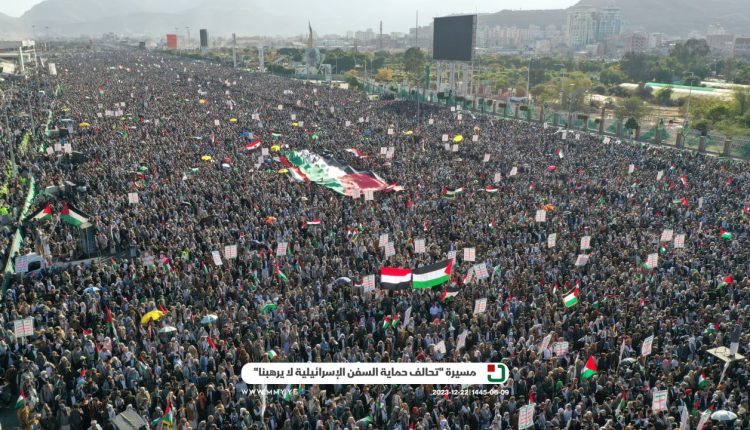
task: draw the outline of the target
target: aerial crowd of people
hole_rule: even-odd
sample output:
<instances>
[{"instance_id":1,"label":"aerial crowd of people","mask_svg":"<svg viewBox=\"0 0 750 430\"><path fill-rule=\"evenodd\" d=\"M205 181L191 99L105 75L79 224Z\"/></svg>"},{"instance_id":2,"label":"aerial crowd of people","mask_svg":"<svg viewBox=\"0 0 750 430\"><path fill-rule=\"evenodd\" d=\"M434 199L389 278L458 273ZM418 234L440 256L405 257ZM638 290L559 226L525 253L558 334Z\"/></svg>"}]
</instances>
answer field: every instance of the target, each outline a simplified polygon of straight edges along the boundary
<instances>
[{"instance_id":1,"label":"aerial crowd of people","mask_svg":"<svg viewBox=\"0 0 750 430\"><path fill-rule=\"evenodd\" d=\"M518 428L521 407L534 403L534 429L673 429L750 428L748 405L750 370L746 360L724 361L707 350L739 343L738 354L750 353L750 170L745 162L618 140L536 123L493 118L443 106L422 105L396 100L375 100L361 92L142 51L92 49L57 55L57 77L42 73L16 85L9 115L13 146L31 132L33 149L17 155L18 175L3 196L5 208L22 207L32 176L36 193L28 214L50 207L51 217L16 217L24 236L18 254L38 253L48 261L41 271L8 280L2 299L0 358L7 408L15 407L21 429L112 429L117 415L131 409L156 429L335 429L493 430ZM436 380L434 385L302 385L264 396L239 376L245 362L458 362L505 363L511 371L506 394L435 395L434 389L457 388ZM376 191L373 197L342 195L322 185L296 180L281 157L299 149L326 156L360 171L373 171L401 191ZM444 260L454 251L451 281L429 289L386 290L362 281L385 267L414 268ZM49 109L57 128L72 132L63 139L44 135ZM32 317L33 335L16 337L14 321ZM701 419L719 410L735 413L736 420ZM668 393L664 410L653 410L655 391ZM396 255L386 257L379 241L387 233ZM35 127L21 113L31 94ZM4 226L3 251L8 248L14 228ZM464 248L474 248L476 261L465 261ZM474 313L478 299L487 299L486 311ZM583 377L591 357L596 371ZM224 251L236 244L236 258ZM650 352L642 346L653 335ZM288 252L276 255L282 241ZM424 253L414 245L424 239Z\"/></svg>"}]
</instances>

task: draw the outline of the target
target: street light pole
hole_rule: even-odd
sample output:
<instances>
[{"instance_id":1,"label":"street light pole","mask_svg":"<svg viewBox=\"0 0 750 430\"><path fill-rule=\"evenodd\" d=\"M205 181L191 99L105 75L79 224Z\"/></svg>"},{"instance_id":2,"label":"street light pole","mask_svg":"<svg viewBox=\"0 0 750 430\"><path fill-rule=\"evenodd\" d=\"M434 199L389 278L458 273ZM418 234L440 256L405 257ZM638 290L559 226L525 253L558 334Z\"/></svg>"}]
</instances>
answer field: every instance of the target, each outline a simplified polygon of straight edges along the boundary
<instances>
[{"instance_id":1,"label":"street light pole","mask_svg":"<svg viewBox=\"0 0 750 430\"><path fill-rule=\"evenodd\" d=\"M690 76L689 95L686 109L685 122L683 126L683 130L685 130L685 127L688 126L689 116L691 98L692 90L692 86L694 74L691 71Z\"/></svg>"}]
</instances>

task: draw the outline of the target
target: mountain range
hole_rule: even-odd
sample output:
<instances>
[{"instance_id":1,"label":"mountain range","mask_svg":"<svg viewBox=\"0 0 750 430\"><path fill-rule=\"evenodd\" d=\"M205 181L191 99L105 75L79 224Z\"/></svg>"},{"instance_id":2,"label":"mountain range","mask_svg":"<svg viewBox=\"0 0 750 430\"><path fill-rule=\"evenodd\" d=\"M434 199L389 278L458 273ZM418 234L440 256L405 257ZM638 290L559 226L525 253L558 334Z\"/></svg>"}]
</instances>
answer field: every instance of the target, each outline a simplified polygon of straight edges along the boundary
<instances>
[{"instance_id":1,"label":"mountain range","mask_svg":"<svg viewBox=\"0 0 750 430\"><path fill-rule=\"evenodd\" d=\"M184 35L188 26L191 30L193 39L197 38L197 28L208 28L211 35L227 36L234 32L241 36L265 35L270 36L286 36L305 33L309 19L319 34L342 33L348 27L355 27L360 19L373 20L373 28L377 26L377 18L364 17L352 0L326 0L324 8L312 3L300 5L300 0L276 0L272 2L257 0L171 0L167 2L147 0L44 0L17 19L0 14L0 39L25 37L96 36L109 32L121 34L158 36L175 31ZM605 7L614 4L621 9L625 29L664 33L668 35L684 36L693 31L704 32L710 24L720 24L728 31L738 35L750 32L750 0L581 0L575 7L586 5ZM564 28L566 9L553 10L505 10L489 14L480 14L479 25L493 26L498 25L524 28L530 25L537 25L543 28L551 24ZM394 10L402 20L403 3L398 0L381 0L385 7ZM415 5L430 11L429 0L415 0ZM340 19L349 15L352 19Z\"/></svg>"}]
</instances>

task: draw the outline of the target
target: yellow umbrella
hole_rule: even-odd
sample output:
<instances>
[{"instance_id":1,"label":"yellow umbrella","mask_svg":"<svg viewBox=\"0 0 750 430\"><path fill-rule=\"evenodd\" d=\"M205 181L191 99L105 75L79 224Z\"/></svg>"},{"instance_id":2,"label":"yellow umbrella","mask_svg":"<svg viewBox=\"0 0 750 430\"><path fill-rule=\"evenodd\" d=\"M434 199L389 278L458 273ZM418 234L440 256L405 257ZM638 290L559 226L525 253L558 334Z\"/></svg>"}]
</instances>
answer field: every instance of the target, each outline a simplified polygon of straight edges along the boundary
<instances>
[{"instance_id":1,"label":"yellow umbrella","mask_svg":"<svg viewBox=\"0 0 750 430\"><path fill-rule=\"evenodd\" d=\"M149 312L142 316L141 321L141 325L145 325L152 321L158 321L164 314L159 310L154 310Z\"/></svg>"},{"instance_id":2,"label":"yellow umbrella","mask_svg":"<svg viewBox=\"0 0 750 430\"><path fill-rule=\"evenodd\" d=\"M546 211L553 211L557 208L554 205L550 204L547 204L543 206Z\"/></svg>"},{"instance_id":3,"label":"yellow umbrella","mask_svg":"<svg viewBox=\"0 0 750 430\"><path fill-rule=\"evenodd\" d=\"M71 110L68 108L64 108L63 107L62 112L68 112Z\"/></svg>"},{"instance_id":4,"label":"yellow umbrella","mask_svg":"<svg viewBox=\"0 0 750 430\"><path fill-rule=\"evenodd\" d=\"M201 105L205 104L206 102L206 100L204 99L199 99L198 103Z\"/></svg>"},{"instance_id":5,"label":"yellow umbrella","mask_svg":"<svg viewBox=\"0 0 750 430\"><path fill-rule=\"evenodd\" d=\"M410 131L405 131L403 134L408 136L413 135L413 131L409 130Z\"/></svg>"},{"instance_id":6,"label":"yellow umbrella","mask_svg":"<svg viewBox=\"0 0 750 430\"><path fill-rule=\"evenodd\" d=\"M205 155L201 157L202 160L207 161L211 161L212 159L213 158L209 155Z\"/></svg>"},{"instance_id":7,"label":"yellow umbrella","mask_svg":"<svg viewBox=\"0 0 750 430\"><path fill-rule=\"evenodd\" d=\"M281 148L279 145L274 145L272 146L271 147L271 151L274 152L279 152Z\"/></svg>"},{"instance_id":8,"label":"yellow umbrella","mask_svg":"<svg viewBox=\"0 0 750 430\"><path fill-rule=\"evenodd\" d=\"M79 127L86 128L86 127L90 127L90 124L86 122L81 122L80 124L79 122Z\"/></svg>"},{"instance_id":9,"label":"yellow umbrella","mask_svg":"<svg viewBox=\"0 0 750 430\"><path fill-rule=\"evenodd\" d=\"M229 121L231 123L236 123L237 121L237 119L235 118L230 118Z\"/></svg>"},{"instance_id":10,"label":"yellow umbrella","mask_svg":"<svg viewBox=\"0 0 750 430\"><path fill-rule=\"evenodd\" d=\"M457 135L453 138L453 142L456 143L458 143L462 141L463 140L463 136L461 135Z\"/></svg>"},{"instance_id":11,"label":"yellow umbrella","mask_svg":"<svg viewBox=\"0 0 750 430\"><path fill-rule=\"evenodd\" d=\"M281 169L277 172L281 174L288 173L288 169L284 168Z\"/></svg>"},{"instance_id":12,"label":"yellow umbrella","mask_svg":"<svg viewBox=\"0 0 750 430\"><path fill-rule=\"evenodd\" d=\"M292 122L292 126L296 127L300 124L298 122Z\"/></svg>"}]
</instances>

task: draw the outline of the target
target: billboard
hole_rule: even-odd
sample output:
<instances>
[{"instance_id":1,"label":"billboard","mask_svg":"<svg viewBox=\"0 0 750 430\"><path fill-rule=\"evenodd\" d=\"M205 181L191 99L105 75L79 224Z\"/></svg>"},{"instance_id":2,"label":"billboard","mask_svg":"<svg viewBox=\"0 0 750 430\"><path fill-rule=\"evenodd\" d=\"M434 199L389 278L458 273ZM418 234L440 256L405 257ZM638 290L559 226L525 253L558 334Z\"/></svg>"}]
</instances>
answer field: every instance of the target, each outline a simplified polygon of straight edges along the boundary
<instances>
[{"instance_id":1,"label":"billboard","mask_svg":"<svg viewBox=\"0 0 750 430\"><path fill-rule=\"evenodd\" d=\"M203 50L208 48L208 34L206 29L200 29L200 46Z\"/></svg>"},{"instance_id":2,"label":"billboard","mask_svg":"<svg viewBox=\"0 0 750 430\"><path fill-rule=\"evenodd\" d=\"M170 49L177 49L177 35L175 34L167 34L166 37L167 48Z\"/></svg>"},{"instance_id":3,"label":"billboard","mask_svg":"<svg viewBox=\"0 0 750 430\"><path fill-rule=\"evenodd\" d=\"M476 44L476 15L463 15L461 16L454 16L434 18L433 51L433 59L447 61L472 61L473 57L474 48Z\"/></svg>"}]
</instances>

